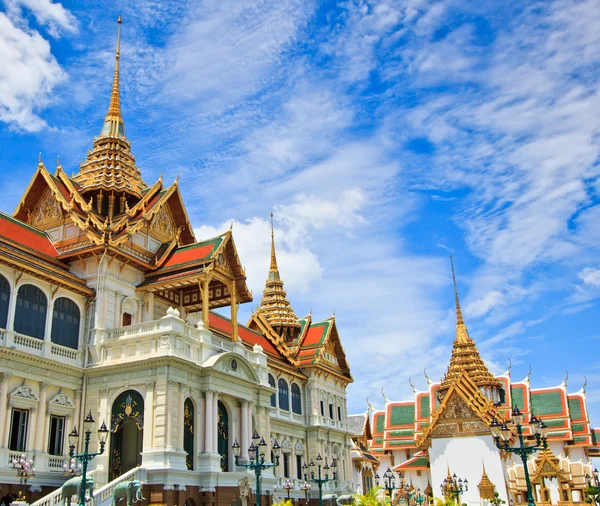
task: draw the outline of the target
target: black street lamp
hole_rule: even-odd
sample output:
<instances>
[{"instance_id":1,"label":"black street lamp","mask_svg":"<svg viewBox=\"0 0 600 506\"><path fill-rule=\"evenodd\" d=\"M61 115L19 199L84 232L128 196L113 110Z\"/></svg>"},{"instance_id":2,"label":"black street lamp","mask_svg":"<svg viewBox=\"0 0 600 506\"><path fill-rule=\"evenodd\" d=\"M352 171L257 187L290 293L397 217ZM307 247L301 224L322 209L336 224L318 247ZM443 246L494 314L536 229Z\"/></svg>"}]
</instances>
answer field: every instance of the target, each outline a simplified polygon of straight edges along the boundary
<instances>
[{"instance_id":1,"label":"black street lamp","mask_svg":"<svg viewBox=\"0 0 600 506\"><path fill-rule=\"evenodd\" d=\"M334 460L330 466L328 465L326 459L323 467L321 464L322 458L319 453L316 459L318 464L317 463L318 473L316 478L314 470L311 470L310 475L310 482L317 484L319 491L319 506L323 506L322 495L322 488L324 484L332 480L336 480L336 470L335 472L336 464ZM311 460L307 467L313 468L315 467L315 463ZM330 479L328 474L329 468L333 469L332 474L332 478ZM308 482L308 474L309 473L305 472L304 479ZM307 469L306 463L304 464L303 469ZM322 470L326 472L322 475Z\"/></svg>"},{"instance_id":2,"label":"black street lamp","mask_svg":"<svg viewBox=\"0 0 600 506\"><path fill-rule=\"evenodd\" d=\"M83 453L75 454L75 449L79 435L75 426L69 436L70 447L69 456L76 459L82 463L81 472L81 481L79 499L79 506L85 506L85 493L87 488L86 475L88 462L94 458L104 453L106 440L109 432L104 422L98 430L98 437L100 445L100 452L92 453L89 452L89 446L91 435L91 428L95 422L90 411L84 420L85 436Z\"/></svg>"},{"instance_id":3,"label":"black street lamp","mask_svg":"<svg viewBox=\"0 0 600 506\"><path fill-rule=\"evenodd\" d=\"M311 488L311 483L305 480L300 486L300 490L304 491L305 497L305 502L306 506L308 506L309 502L309 495ZM308 467L305 463L302 467L303 469L307 469ZM306 477L306 470L305 472L305 479Z\"/></svg>"},{"instance_id":4,"label":"black street lamp","mask_svg":"<svg viewBox=\"0 0 600 506\"><path fill-rule=\"evenodd\" d=\"M593 480L592 484L592 477L588 474L585 476L588 486L586 493L591 503L594 503L600 505L600 489L599 474L598 469L595 468L592 472Z\"/></svg>"},{"instance_id":5,"label":"black street lamp","mask_svg":"<svg viewBox=\"0 0 600 506\"><path fill-rule=\"evenodd\" d=\"M523 464L527 490L527 496L528 506L535 506L527 462L529 455L534 453L540 449L547 449L547 426L534 415L532 414L529 424L536 440L536 444L532 446L525 446L525 442L523 432L523 425L524 416L516 406L512 411L511 419L516 428L519 439L519 447L510 447L510 441L511 433L510 429L505 422L500 423L495 418L491 423L490 428L495 439L496 446L501 450L516 454L520 456Z\"/></svg>"},{"instance_id":6,"label":"black street lamp","mask_svg":"<svg viewBox=\"0 0 600 506\"><path fill-rule=\"evenodd\" d=\"M281 448L275 439L272 449L275 457L275 462L270 463L266 462L265 451L267 445L264 439L255 431L252 438L253 440L248 449L249 463L239 463L241 449L236 439L232 446L236 465L244 467L253 471L256 477L256 506L260 506L261 488L260 478L263 470L279 465L280 452Z\"/></svg>"},{"instance_id":7,"label":"black street lamp","mask_svg":"<svg viewBox=\"0 0 600 506\"><path fill-rule=\"evenodd\" d=\"M283 487L287 492L287 498L289 501L290 497L290 491L294 489L294 485L293 482L288 479L284 482Z\"/></svg>"},{"instance_id":8,"label":"black street lamp","mask_svg":"<svg viewBox=\"0 0 600 506\"><path fill-rule=\"evenodd\" d=\"M387 491L391 501L393 497L392 494L396 487L395 484L395 479L394 472L388 467L386 471L383 475L383 486ZM380 483L380 478L377 472L375 478L377 487Z\"/></svg>"},{"instance_id":9,"label":"black street lamp","mask_svg":"<svg viewBox=\"0 0 600 506\"><path fill-rule=\"evenodd\" d=\"M457 505L461 504L460 501L460 495L467 491L468 491L468 479L462 480L461 478L457 478L456 474L452 475L453 476L448 475L440 486L443 494L454 498Z\"/></svg>"}]
</instances>

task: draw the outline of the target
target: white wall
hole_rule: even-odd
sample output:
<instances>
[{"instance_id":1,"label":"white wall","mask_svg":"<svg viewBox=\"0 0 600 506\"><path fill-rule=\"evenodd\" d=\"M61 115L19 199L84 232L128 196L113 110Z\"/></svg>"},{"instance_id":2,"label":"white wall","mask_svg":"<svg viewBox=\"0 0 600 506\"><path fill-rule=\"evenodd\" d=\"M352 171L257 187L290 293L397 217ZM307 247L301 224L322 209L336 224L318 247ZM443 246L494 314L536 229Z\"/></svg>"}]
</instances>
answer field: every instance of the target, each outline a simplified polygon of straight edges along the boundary
<instances>
[{"instance_id":1,"label":"white wall","mask_svg":"<svg viewBox=\"0 0 600 506\"><path fill-rule=\"evenodd\" d=\"M461 496L461 502L471 505L482 504L477 486L480 482L483 470L483 464L490 480L495 486L501 498L508 502L502 462L499 451L496 447L491 435L480 436L432 439L432 444L429 453L431 465L431 485L435 497L441 497L440 485L447 476L449 469L451 474L455 474L460 478L468 480L469 484L468 491Z\"/></svg>"}]
</instances>

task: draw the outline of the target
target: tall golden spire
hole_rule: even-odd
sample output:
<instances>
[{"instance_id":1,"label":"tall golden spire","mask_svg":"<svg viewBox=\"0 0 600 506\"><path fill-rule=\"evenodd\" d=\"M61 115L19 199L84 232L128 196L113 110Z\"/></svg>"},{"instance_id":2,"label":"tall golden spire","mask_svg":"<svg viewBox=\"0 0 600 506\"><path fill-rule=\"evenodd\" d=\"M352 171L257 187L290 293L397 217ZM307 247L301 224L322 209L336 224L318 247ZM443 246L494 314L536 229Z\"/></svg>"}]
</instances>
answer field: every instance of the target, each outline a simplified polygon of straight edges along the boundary
<instances>
[{"instance_id":1,"label":"tall golden spire","mask_svg":"<svg viewBox=\"0 0 600 506\"><path fill-rule=\"evenodd\" d=\"M442 395L447 391L463 372L466 372L469 376L482 390L499 388L501 384L489 371L482 359L476 346L474 341L469 336L462 314L459 299L452 257L450 257L451 261L455 300L456 314L456 335L453 346L450 363L447 371L437 391ZM491 390L487 393L493 394Z\"/></svg>"},{"instance_id":2,"label":"tall golden spire","mask_svg":"<svg viewBox=\"0 0 600 506\"><path fill-rule=\"evenodd\" d=\"M452 256L450 256L452 273L454 290L455 297L456 315L457 324L456 333L456 340L460 342L467 342L469 339L468 331L464 322L460 305L458 293L454 268Z\"/></svg>"},{"instance_id":3,"label":"tall golden spire","mask_svg":"<svg viewBox=\"0 0 600 506\"><path fill-rule=\"evenodd\" d=\"M273 213L271 210L270 214L271 224L271 253L270 272L275 273L279 278L279 273L277 264L275 248L274 235L274 228Z\"/></svg>"},{"instance_id":4,"label":"tall golden spire","mask_svg":"<svg viewBox=\"0 0 600 506\"><path fill-rule=\"evenodd\" d=\"M121 16L118 20L117 41L115 59L115 67L110 102L100 135L94 139L93 148L88 154L87 158L80 166L79 172L74 176L74 180L80 185L82 193L110 192L120 198L131 199L128 203L131 205L141 198L142 192L147 186L141 177L141 173L135 162L135 158L131 152L130 143L126 138L120 103L120 83L119 79L120 61ZM99 194L97 207L101 209L103 197ZM118 213L125 212L119 205Z\"/></svg>"},{"instance_id":5,"label":"tall golden spire","mask_svg":"<svg viewBox=\"0 0 600 506\"><path fill-rule=\"evenodd\" d=\"M274 238L273 212L270 213L271 223L271 256L269 273L262 299L259 307L257 313L262 314L276 332L288 340L293 339L297 336L300 326L297 318L284 290L277 263Z\"/></svg>"},{"instance_id":6,"label":"tall golden spire","mask_svg":"<svg viewBox=\"0 0 600 506\"><path fill-rule=\"evenodd\" d=\"M101 133L101 136L116 136L125 137L124 124L121 113L120 98L119 73L120 51L121 26L122 20L120 16L118 18L118 23L117 44L115 58L115 67L113 79L112 91L108 110Z\"/></svg>"}]
</instances>

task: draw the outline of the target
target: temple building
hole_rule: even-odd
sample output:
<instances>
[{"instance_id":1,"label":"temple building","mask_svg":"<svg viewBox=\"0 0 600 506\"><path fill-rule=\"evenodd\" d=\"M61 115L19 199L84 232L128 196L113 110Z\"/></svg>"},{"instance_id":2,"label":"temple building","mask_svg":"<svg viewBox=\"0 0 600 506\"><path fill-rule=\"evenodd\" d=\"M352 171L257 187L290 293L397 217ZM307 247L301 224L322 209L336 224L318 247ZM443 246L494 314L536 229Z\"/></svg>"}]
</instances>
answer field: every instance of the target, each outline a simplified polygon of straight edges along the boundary
<instances>
[{"instance_id":1,"label":"temple building","mask_svg":"<svg viewBox=\"0 0 600 506\"><path fill-rule=\"evenodd\" d=\"M346 387L353 381L333 316L319 321L311 315L299 319L289 302L277 264L274 233L272 237L271 262L263 298L246 326L237 322L238 305L253 301L231 229L214 238L195 238L177 180L168 186L160 179L152 184L144 182L125 132L119 93L120 18L115 70L108 112L99 134L77 172L70 177L59 163L52 173L41 160L12 217L0 212L0 487L4 495L22 490L33 504L56 504L60 498L58 487L67 479L62 467L70 461L68 435L77 427L80 435L76 450L82 451L83 421L88 413L94 418L90 449L97 452L99 443L96 431L104 421L110 432L104 453L93 460L90 468L97 493L96 506L108 505L114 486L123 480L140 479L146 504L183 505L250 504L255 475L235 463L232 446L236 440L241 448L240 462L246 462L255 433L266 440L265 457L270 462L275 441L281 449L280 465L263 472L263 488L267 491L289 479L295 486L292 497L302 497L303 465L320 457L337 471L325 488L328 494L342 494L355 490L351 465L352 437L346 410ZM24 454L34 460L35 474L22 489L10 462ZM250 494L239 483L250 477Z\"/></svg>"},{"instance_id":2,"label":"temple building","mask_svg":"<svg viewBox=\"0 0 600 506\"><path fill-rule=\"evenodd\" d=\"M585 386L575 393L567 390L567 380L555 387L531 388L530 377L514 381L509 370L499 376L492 375L482 359L474 341L469 335L462 313L454 279L456 311L456 335L447 372L439 383L427 379L427 391L414 390L414 396L409 400L397 402L385 399L385 410L373 412L373 436L369 449L381 462L380 471L389 468L395 473L394 503L421 492L427 502L439 498L456 499L446 484L455 475L457 483L465 484L459 501L469 505L486 504L498 493L499 498L513 505L527 503L527 490L524 469L520 456L498 449L490 428L494 422L508 424L510 445L519 446L518 435L510 421L513 408L518 408L524 416L523 424L525 444L529 446L536 443L530 424L533 415L547 426L547 449L537 451L527 462L536 504L583 504L587 485L586 475L592 476L592 457L600 457L600 429L592 429L588 415Z\"/></svg>"}]
</instances>

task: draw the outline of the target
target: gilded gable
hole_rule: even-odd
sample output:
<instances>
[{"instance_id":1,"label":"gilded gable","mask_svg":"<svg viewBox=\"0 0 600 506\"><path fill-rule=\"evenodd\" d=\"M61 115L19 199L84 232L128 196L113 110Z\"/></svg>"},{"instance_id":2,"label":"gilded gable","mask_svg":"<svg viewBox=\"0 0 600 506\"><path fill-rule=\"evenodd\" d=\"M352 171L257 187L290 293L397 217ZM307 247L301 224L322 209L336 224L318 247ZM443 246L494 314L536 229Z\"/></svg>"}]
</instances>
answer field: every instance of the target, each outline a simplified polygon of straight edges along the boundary
<instances>
[{"instance_id":1,"label":"gilded gable","mask_svg":"<svg viewBox=\"0 0 600 506\"><path fill-rule=\"evenodd\" d=\"M61 207L49 188L44 191L44 192L32 215L31 225L40 228L56 223L63 218Z\"/></svg>"},{"instance_id":2,"label":"gilded gable","mask_svg":"<svg viewBox=\"0 0 600 506\"><path fill-rule=\"evenodd\" d=\"M151 234L156 236L165 243L169 241L175 236L175 224L171 215L166 206L162 206L160 210L153 216L149 229Z\"/></svg>"}]
</instances>

